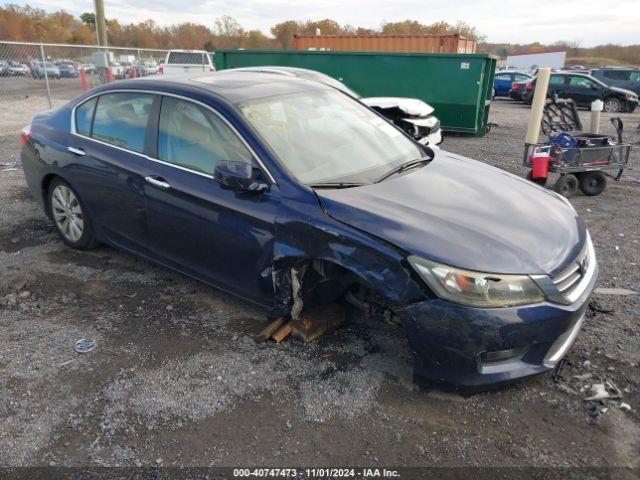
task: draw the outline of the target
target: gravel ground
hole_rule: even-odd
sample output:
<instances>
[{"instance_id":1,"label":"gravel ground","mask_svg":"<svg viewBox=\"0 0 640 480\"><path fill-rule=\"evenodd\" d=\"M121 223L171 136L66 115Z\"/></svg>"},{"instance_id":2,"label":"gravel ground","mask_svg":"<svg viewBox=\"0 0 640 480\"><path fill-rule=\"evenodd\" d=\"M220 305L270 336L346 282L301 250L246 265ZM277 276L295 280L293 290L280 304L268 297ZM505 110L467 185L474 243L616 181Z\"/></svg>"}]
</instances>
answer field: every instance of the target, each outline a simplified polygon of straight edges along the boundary
<instances>
[{"instance_id":1,"label":"gravel ground","mask_svg":"<svg viewBox=\"0 0 640 480\"><path fill-rule=\"evenodd\" d=\"M21 101L0 119L0 448L0 465L119 466L299 465L492 466L640 466L640 295L595 295L589 316L558 380L547 374L499 390L465 397L450 393L420 390L412 383L411 356L402 330L350 311L348 325L308 345L293 340L256 345L252 338L267 322L262 313L235 298L105 246L84 254L63 247L51 225L29 196L18 161L18 132L34 111L28 101ZM620 287L640 292L640 185L627 175L598 197L577 196L571 200L591 229L601 268L600 287ZM447 137L442 147L522 175L526 173L520 162L528 108L508 101L495 101L490 120L497 124L485 138ZM587 403L591 385L608 379L619 388L623 399ZM77 355L72 347L79 338L96 339L97 347L87 354ZM624 115L632 141L640 116Z\"/></svg>"}]
</instances>

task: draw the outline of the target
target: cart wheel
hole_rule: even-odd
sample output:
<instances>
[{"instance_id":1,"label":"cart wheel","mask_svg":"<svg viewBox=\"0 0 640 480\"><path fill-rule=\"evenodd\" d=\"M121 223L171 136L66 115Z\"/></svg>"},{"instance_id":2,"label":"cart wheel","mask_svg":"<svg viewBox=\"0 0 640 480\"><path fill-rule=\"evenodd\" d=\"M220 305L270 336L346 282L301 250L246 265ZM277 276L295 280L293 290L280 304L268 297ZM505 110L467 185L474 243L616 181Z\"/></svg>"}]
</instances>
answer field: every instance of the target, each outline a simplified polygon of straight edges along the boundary
<instances>
[{"instance_id":1,"label":"cart wheel","mask_svg":"<svg viewBox=\"0 0 640 480\"><path fill-rule=\"evenodd\" d=\"M556 182L553 188L556 192L567 198L571 197L577 192L579 183L577 177L572 174L566 174L561 176Z\"/></svg>"},{"instance_id":2,"label":"cart wheel","mask_svg":"<svg viewBox=\"0 0 640 480\"><path fill-rule=\"evenodd\" d=\"M527 174L526 178L534 183L544 187L545 186L547 182L547 178L533 178L532 174L532 170L530 170Z\"/></svg>"},{"instance_id":3,"label":"cart wheel","mask_svg":"<svg viewBox=\"0 0 640 480\"><path fill-rule=\"evenodd\" d=\"M598 195L603 192L607 184L607 180L606 176L603 172L599 171L594 171L592 172L587 172L583 173L580 177L580 188L584 194L590 196L594 196Z\"/></svg>"}]
</instances>

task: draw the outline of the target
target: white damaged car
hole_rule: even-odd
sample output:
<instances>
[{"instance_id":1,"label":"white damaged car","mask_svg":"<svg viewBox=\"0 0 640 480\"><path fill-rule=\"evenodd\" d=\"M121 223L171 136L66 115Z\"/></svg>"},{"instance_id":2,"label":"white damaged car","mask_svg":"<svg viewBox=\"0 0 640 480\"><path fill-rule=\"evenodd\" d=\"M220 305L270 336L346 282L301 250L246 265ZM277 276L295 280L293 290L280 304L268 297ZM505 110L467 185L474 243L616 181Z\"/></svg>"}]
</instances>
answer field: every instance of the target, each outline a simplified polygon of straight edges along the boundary
<instances>
[{"instance_id":1,"label":"white damaged car","mask_svg":"<svg viewBox=\"0 0 640 480\"><path fill-rule=\"evenodd\" d=\"M433 147L442 142L442 134L440 122L437 117L433 114L434 110L432 106L419 99L402 97L375 97L363 98L341 82L321 72L302 68L278 66L258 66L250 67L235 68L234 71L269 73L291 76L312 80L331 86L359 100L391 121L421 144Z\"/></svg>"}]
</instances>

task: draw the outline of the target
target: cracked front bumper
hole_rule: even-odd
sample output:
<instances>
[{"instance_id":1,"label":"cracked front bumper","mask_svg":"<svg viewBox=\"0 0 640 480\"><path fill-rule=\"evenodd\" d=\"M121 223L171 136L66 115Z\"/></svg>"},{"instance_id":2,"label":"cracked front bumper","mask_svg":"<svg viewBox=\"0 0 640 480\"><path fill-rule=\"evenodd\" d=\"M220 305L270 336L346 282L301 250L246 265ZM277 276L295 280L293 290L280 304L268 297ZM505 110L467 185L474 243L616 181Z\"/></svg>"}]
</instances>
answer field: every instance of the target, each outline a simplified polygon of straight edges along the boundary
<instances>
[{"instance_id":1,"label":"cracked front bumper","mask_svg":"<svg viewBox=\"0 0 640 480\"><path fill-rule=\"evenodd\" d=\"M479 308L464 306L440 299L429 300L397 309L396 313L404 323L410 344L415 356L415 375L433 382L465 387L485 387L548 371L554 368L571 347L584 321L589 297L595 286L597 270L580 298L570 305L545 302L531 305L501 308Z\"/></svg>"},{"instance_id":2,"label":"cracked front bumper","mask_svg":"<svg viewBox=\"0 0 640 480\"><path fill-rule=\"evenodd\" d=\"M439 129L434 132L433 132L426 136L420 139L419 142L420 143L427 146L434 146L440 144L442 141L442 131L443 130Z\"/></svg>"}]
</instances>

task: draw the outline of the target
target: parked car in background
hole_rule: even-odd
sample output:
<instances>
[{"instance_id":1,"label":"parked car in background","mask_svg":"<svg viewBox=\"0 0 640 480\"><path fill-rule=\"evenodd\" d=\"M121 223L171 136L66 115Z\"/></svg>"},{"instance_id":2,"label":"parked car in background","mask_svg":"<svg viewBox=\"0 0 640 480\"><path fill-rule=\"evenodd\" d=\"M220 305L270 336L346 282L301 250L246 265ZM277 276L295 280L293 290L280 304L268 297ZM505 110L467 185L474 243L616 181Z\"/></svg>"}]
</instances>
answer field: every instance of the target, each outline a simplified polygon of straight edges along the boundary
<instances>
[{"instance_id":1,"label":"parked car in background","mask_svg":"<svg viewBox=\"0 0 640 480\"><path fill-rule=\"evenodd\" d=\"M133 62L125 61L120 61L119 63L120 65L123 69L124 73L124 77L130 77L131 75L132 68L134 67L134 63Z\"/></svg>"},{"instance_id":2,"label":"parked car in background","mask_svg":"<svg viewBox=\"0 0 640 480\"><path fill-rule=\"evenodd\" d=\"M155 75L159 73L159 68L158 64L154 61L148 61L144 62L144 68L146 72L147 75Z\"/></svg>"},{"instance_id":3,"label":"parked car in background","mask_svg":"<svg viewBox=\"0 0 640 480\"><path fill-rule=\"evenodd\" d=\"M60 77L63 78L76 78L80 75L79 74L78 70L73 66L69 64L59 64L58 67L60 73Z\"/></svg>"},{"instance_id":4,"label":"parked car in background","mask_svg":"<svg viewBox=\"0 0 640 480\"><path fill-rule=\"evenodd\" d=\"M633 112L638 104L638 95L632 91L615 87L610 87L590 75L566 71L551 73L547 96L556 95L560 98L570 98L574 100L578 107L589 107L594 100L603 100L605 112ZM524 97L525 103L531 103L535 89L536 77L527 85Z\"/></svg>"},{"instance_id":5,"label":"parked car in background","mask_svg":"<svg viewBox=\"0 0 640 480\"><path fill-rule=\"evenodd\" d=\"M433 115L434 110L432 106L418 99L399 97L377 97L363 98L344 84L330 76L320 72L304 68L277 66L262 66L258 67L245 67L233 69L235 71L261 73L268 73L302 78L319 82L337 89L357 99L378 112L403 130L417 141L423 144L434 146L442 142L442 133L439 119Z\"/></svg>"},{"instance_id":6,"label":"parked car in background","mask_svg":"<svg viewBox=\"0 0 640 480\"><path fill-rule=\"evenodd\" d=\"M159 69L157 63L150 61L138 61L133 64L133 66L136 70L137 77L143 77L157 74Z\"/></svg>"},{"instance_id":7,"label":"parked car in background","mask_svg":"<svg viewBox=\"0 0 640 480\"><path fill-rule=\"evenodd\" d=\"M115 79L124 79L125 77L125 70L123 66L118 62L112 62L110 66L112 74Z\"/></svg>"},{"instance_id":8,"label":"parked car in background","mask_svg":"<svg viewBox=\"0 0 640 480\"><path fill-rule=\"evenodd\" d=\"M61 74L60 69L52 63L46 62L46 68L41 61L31 61L31 73L34 79L43 79L45 76L45 71L48 78L51 79L61 79Z\"/></svg>"},{"instance_id":9,"label":"parked car in background","mask_svg":"<svg viewBox=\"0 0 640 480\"><path fill-rule=\"evenodd\" d=\"M485 163L420 145L359 101L323 83L288 76L231 71L191 78L139 79L101 86L54 110L38 114L22 132L21 160L27 185L67 246L84 251L104 242L244 298L272 317L296 315L300 308L353 300L403 325L416 360L415 376L434 381L476 388L552 371L570 349L585 319L599 269L587 227L569 202L556 194Z\"/></svg>"},{"instance_id":10,"label":"parked car in background","mask_svg":"<svg viewBox=\"0 0 640 480\"><path fill-rule=\"evenodd\" d=\"M209 53L203 50L170 50L167 54L164 62L160 67L160 73L167 75L171 75L202 72L215 72L215 68L210 57Z\"/></svg>"},{"instance_id":11,"label":"parked car in background","mask_svg":"<svg viewBox=\"0 0 640 480\"><path fill-rule=\"evenodd\" d=\"M495 91L494 97L510 97L510 91L514 82L527 82L531 80L533 76L518 70L512 70L506 71L495 72L493 87L494 87Z\"/></svg>"},{"instance_id":12,"label":"parked car in background","mask_svg":"<svg viewBox=\"0 0 640 480\"><path fill-rule=\"evenodd\" d=\"M526 92L526 87L530 80L523 82L516 82L512 83L511 89L509 91L509 97L517 101L523 101L525 90Z\"/></svg>"},{"instance_id":13,"label":"parked car in background","mask_svg":"<svg viewBox=\"0 0 640 480\"><path fill-rule=\"evenodd\" d=\"M96 68L94 64L92 63L84 63L86 64L81 64L79 68L84 70L87 74L94 74L96 70Z\"/></svg>"},{"instance_id":14,"label":"parked car in background","mask_svg":"<svg viewBox=\"0 0 640 480\"><path fill-rule=\"evenodd\" d=\"M640 95L640 69L622 68L602 68L592 70L591 75L607 85L626 89L634 92L638 95Z\"/></svg>"},{"instance_id":15,"label":"parked car in background","mask_svg":"<svg viewBox=\"0 0 640 480\"><path fill-rule=\"evenodd\" d=\"M9 76L26 76L30 74L30 70L27 66L23 64L18 62L10 61L6 71Z\"/></svg>"},{"instance_id":16,"label":"parked car in background","mask_svg":"<svg viewBox=\"0 0 640 480\"><path fill-rule=\"evenodd\" d=\"M9 62L2 60L0 60L0 76L7 76L8 74L8 72Z\"/></svg>"}]
</instances>

